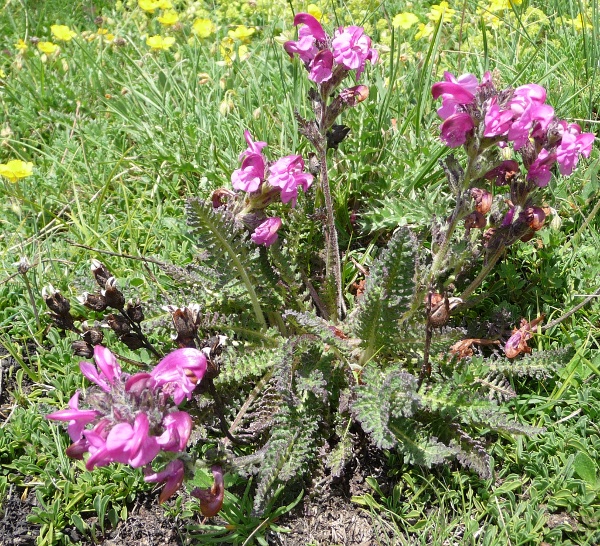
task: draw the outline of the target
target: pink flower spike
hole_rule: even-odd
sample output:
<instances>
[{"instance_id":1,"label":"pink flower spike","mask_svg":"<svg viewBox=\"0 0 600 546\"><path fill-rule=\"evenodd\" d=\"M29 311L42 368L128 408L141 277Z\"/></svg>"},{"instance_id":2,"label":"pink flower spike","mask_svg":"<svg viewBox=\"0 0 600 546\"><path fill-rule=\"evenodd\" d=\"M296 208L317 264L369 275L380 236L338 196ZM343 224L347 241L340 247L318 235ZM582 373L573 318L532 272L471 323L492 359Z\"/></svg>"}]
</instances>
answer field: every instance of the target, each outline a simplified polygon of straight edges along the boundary
<instances>
[{"instance_id":1,"label":"pink flower spike","mask_svg":"<svg viewBox=\"0 0 600 546\"><path fill-rule=\"evenodd\" d=\"M327 81L332 78L333 59L333 55L331 51L327 50L322 50L316 54L311 64L308 78L316 83L321 83Z\"/></svg>"},{"instance_id":2,"label":"pink flower spike","mask_svg":"<svg viewBox=\"0 0 600 546\"><path fill-rule=\"evenodd\" d=\"M466 142L466 134L474 128L474 123L470 115L466 113L457 113L459 114L454 114L445 120L440 127L441 135L441 139L445 144L451 148L454 148L460 146Z\"/></svg>"},{"instance_id":3,"label":"pink flower spike","mask_svg":"<svg viewBox=\"0 0 600 546\"><path fill-rule=\"evenodd\" d=\"M293 24L297 26L301 24L304 24L310 33L316 40L323 41L327 40L327 36L323 28L317 19L313 16L307 13L299 13L295 16Z\"/></svg>"},{"instance_id":4,"label":"pink flower spike","mask_svg":"<svg viewBox=\"0 0 600 546\"><path fill-rule=\"evenodd\" d=\"M276 242L278 238L277 232L282 223L281 218L277 217L271 217L263 221L255 230L251 236L252 241L256 244L259 245L269 246Z\"/></svg>"},{"instance_id":5,"label":"pink flower spike","mask_svg":"<svg viewBox=\"0 0 600 546\"><path fill-rule=\"evenodd\" d=\"M149 483L166 483L159 497L159 502L162 503L169 499L182 485L184 477L184 463L179 459L175 459L168 464L163 471L151 474L146 473L146 468L144 471L145 475L143 480Z\"/></svg>"},{"instance_id":6,"label":"pink flower spike","mask_svg":"<svg viewBox=\"0 0 600 546\"><path fill-rule=\"evenodd\" d=\"M76 391L69 401L69 407L72 409L62 410L46 415L46 419L61 421L69 421L67 430L70 437L73 442L77 442L81 439L82 433L86 425L94 421L101 413L95 410L78 410L79 391Z\"/></svg>"},{"instance_id":7,"label":"pink flower spike","mask_svg":"<svg viewBox=\"0 0 600 546\"><path fill-rule=\"evenodd\" d=\"M239 159L241 162L247 155L256 154L261 154L263 148L267 146L267 143L263 141L254 142L250 133L249 130L244 130L244 137L248 145L247 149L240 154Z\"/></svg>"},{"instance_id":8,"label":"pink flower spike","mask_svg":"<svg viewBox=\"0 0 600 546\"><path fill-rule=\"evenodd\" d=\"M233 188L237 190L241 190L250 193L254 192L258 190L264 178L265 170L265 164L263 156L259 154L252 153L245 156L240 169L236 170L232 173L231 180Z\"/></svg>"},{"instance_id":9,"label":"pink flower spike","mask_svg":"<svg viewBox=\"0 0 600 546\"><path fill-rule=\"evenodd\" d=\"M161 425L165 428L165 432L156 439L162 450L178 452L184 451L190 436L192 428L192 420L189 414L183 411L176 411L166 416L163 420Z\"/></svg>"},{"instance_id":10,"label":"pink flower spike","mask_svg":"<svg viewBox=\"0 0 600 546\"><path fill-rule=\"evenodd\" d=\"M536 159L528 169L527 180L533 181L538 187L543 187L547 186L551 178L551 172L550 170L557 157L555 153L550 153L543 148Z\"/></svg>"}]
</instances>

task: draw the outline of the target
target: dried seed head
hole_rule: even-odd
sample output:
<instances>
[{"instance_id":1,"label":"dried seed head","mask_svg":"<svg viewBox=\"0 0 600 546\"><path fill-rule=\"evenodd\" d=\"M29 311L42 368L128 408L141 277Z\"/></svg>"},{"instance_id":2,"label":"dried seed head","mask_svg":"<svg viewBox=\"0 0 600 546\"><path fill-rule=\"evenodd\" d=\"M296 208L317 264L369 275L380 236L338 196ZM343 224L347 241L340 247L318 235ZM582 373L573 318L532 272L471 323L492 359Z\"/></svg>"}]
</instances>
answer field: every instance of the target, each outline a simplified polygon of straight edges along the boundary
<instances>
[{"instance_id":1,"label":"dried seed head","mask_svg":"<svg viewBox=\"0 0 600 546\"><path fill-rule=\"evenodd\" d=\"M44 299L46 304L50 310L59 315L68 315L70 310L70 302L57 290L53 286L49 285L49 287L44 287L42 290L42 296Z\"/></svg>"},{"instance_id":2,"label":"dried seed head","mask_svg":"<svg viewBox=\"0 0 600 546\"><path fill-rule=\"evenodd\" d=\"M27 258L28 257L22 256L17 264L17 270L19 274L24 275L31 269L31 264Z\"/></svg>"},{"instance_id":3,"label":"dried seed head","mask_svg":"<svg viewBox=\"0 0 600 546\"><path fill-rule=\"evenodd\" d=\"M86 358L92 358L94 353L93 346L83 340L74 341L71 345L71 348L74 354Z\"/></svg>"},{"instance_id":4,"label":"dried seed head","mask_svg":"<svg viewBox=\"0 0 600 546\"><path fill-rule=\"evenodd\" d=\"M138 336L138 335L132 332L123 335L119 337L119 340L126 345L129 349L134 350L140 349L144 345L142 340Z\"/></svg>"},{"instance_id":5,"label":"dried seed head","mask_svg":"<svg viewBox=\"0 0 600 546\"><path fill-rule=\"evenodd\" d=\"M117 287L117 283L115 277L111 277L107 279L105 285L105 289L100 292L104 297L108 306L119 310L123 310L125 302L125 297L121 291Z\"/></svg>"},{"instance_id":6,"label":"dried seed head","mask_svg":"<svg viewBox=\"0 0 600 546\"><path fill-rule=\"evenodd\" d=\"M144 315L140 300L139 299L134 303L131 299L127 304L125 308L125 312L132 321L138 324L144 320Z\"/></svg>"},{"instance_id":7,"label":"dried seed head","mask_svg":"<svg viewBox=\"0 0 600 546\"><path fill-rule=\"evenodd\" d=\"M476 228L480 229L485 227L487 223L485 216L480 212L474 211L465 218L465 228L469 229Z\"/></svg>"},{"instance_id":8,"label":"dried seed head","mask_svg":"<svg viewBox=\"0 0 600 546\"><path fill-rule=\"evenodd\" d=\"M131 329L129 322L123 317L119 315L109 314L106 318L107 323L110 328L114 331L117 336L120 336L129 333Z\"/></svg>"},{"instance_id":9,"label":"dried seed head","mask_svg":"<svg viewBox=\"0 0 600 546\"><path fill-rule=\"evenodd\" d=\"M82 335L83 340L88 344L93 346L101 344L103 340L103 332L99 328L95 327L95 328L86 329Z\"/></svg>"},{"instance_id":10,"label":"dried seed head","mask_svg":"<svg viewBox=\"0 0 600 546\"><path fill-rule=\"evenodd\" d=\"M100 312L105 310L107 308L107 304L106 300L103 295L97 294L91 294L86 292L78 298L81 303L86 307L92 310Z\"/></svg>"},{"instance_id":11,"label":"dried seed head","mask_svg":"<svg viewBox=\"0 0 600 546\"><path fill-rule=\"evenodd\" d=\"M104 288L108 280L112 275L108 270L100 261L96 259L91 259L91 270L94 276L96 281L100 288Z\"/></svg>"},{"instance_id":12,"label":"dried seed head","mask_svg":"<svg viewBox=\"0 0 600 546\"><path fill-rule=\"evenodd\" d=\"M491 193L485 190L478 188L471 188L471 196L475 203L475 210L480 213L486 215L491 209L492 204L493 200L493 197Z\"/></svg>"}]
</instances>

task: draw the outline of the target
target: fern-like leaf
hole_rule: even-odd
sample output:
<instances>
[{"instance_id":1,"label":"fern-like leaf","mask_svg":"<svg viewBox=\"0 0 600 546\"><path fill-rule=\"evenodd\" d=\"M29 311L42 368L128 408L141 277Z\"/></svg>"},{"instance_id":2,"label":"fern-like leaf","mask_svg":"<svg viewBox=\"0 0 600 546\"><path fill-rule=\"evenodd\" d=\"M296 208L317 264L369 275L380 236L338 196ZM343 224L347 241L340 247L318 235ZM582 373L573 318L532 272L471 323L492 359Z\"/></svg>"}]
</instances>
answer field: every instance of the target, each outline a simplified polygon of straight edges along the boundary
<instances>
[{"instance_id":1,"label":"fern-like leaf","mask_svg":"<svg viewBox=\"0 0 600 546\"><path fill-rule=\"evenodd\" d=\"M357 335L363 342L365 349L365 360L369 358L383 347L391 345L401 334L400 323L404 316L410 309L415 287L416 239L408 229L402 227L393 235L386 248L371 269L366 285L363 297L359 304L354 324L354 329Z\"/></svg>"}]
</instances>

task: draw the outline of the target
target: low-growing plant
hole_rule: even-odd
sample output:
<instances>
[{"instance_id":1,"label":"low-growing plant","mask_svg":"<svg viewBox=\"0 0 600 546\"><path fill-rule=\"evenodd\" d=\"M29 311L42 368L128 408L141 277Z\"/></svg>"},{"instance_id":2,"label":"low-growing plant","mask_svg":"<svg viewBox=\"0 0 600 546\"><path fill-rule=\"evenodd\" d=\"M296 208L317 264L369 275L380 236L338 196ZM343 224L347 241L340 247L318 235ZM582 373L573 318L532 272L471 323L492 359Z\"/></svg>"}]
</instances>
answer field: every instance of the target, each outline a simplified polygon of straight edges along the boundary
<instances>
[{"instance_id":1,"label":"low-growing plant","mask_svg":"<svg viewBox=\"0 0 600 546\"><path fill-rule=\"evenodd\" d=\"M210 199L189 198L185 210L198 253L187 266L150 260L179 288L163 306L173 322L175 351L165 337L167 321L144 316L152 304L127 298L109 268L95 259L91 266L98 290L80 295L89 316L82 316L60 292L50 287L43 294L56 327L75 334L74 352L97 363L81 362L81 372L96 385L70 398L70 409L53 412L47 417L69 422L69 456L86 459L87 470L117 462L144 469L144 481L165 484L159 498L166 500L200 469L211 469L213 486L191 490L206 518L216 516L227 502L224 475L230 473L254 480L253 514L261 514L271 504L283 485L317 475L340 477L356 455L356 444L367 442L396 453L407 463L430 467L453 459L485 479L494 474L485 439L490 434L537 434L544 430L508 416L502 404L516 395L512 377L542 378L562 364L568 355L564 350L532 352L527 343L541 327L544 316L524 320L511 332L513 317L500 307L491 319L461 323L460 316L478 305L478 291L510 246L528 243L553 211L541 200L556 163L561 176L571 174L580 156L589 157L594 137L575 124L557 119L542 87L534 84L503 88L495 74L486 72L480 82L472 73L457 77L449 73L431 88L434 99L441 98L441 140L459 152L442 160L449 195L447 216L434 218L431 224L402 227L373 244L371 263L357 266L340 249L327 163L351 130L337 118L369 98L369 87L358 83L367 62L377 63L377 53L361 26L340 27L332 36L308 13L295 16L299 40L285 42L285 51L306 69L312 86L307 97L314 119L295 114L299 130L313 150L304 159L299 153L277 158L247 130L239 167L231 175L231 186L215 190ZM592 480L581 456L577 468ZM122 371L125 366L142 368L133 374ZM134 350L143 355L137 359L127 356ZM346 266L355 274L343 275Z\"/></svg>"}]
</instances>

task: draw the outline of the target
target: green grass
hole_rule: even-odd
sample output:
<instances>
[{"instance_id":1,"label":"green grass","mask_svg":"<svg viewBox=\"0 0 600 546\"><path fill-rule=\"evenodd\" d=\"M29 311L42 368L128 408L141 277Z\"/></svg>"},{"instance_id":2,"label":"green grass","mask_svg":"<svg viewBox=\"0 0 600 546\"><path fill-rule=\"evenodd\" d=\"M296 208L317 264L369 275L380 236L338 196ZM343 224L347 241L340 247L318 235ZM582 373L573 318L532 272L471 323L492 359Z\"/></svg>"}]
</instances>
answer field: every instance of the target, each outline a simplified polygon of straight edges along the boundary
<instances>
[{"instance_id":1,"label":"green grass","mask_svg":"<svg viewBox=\"0 0 600 546\"><path fill-rule=\"evenodd\" d=\"M236 21L237 3L202 4L197 16L212 16L219 29L205 40L194 39L186 19L171 51L150 52L141 36L160 32L159 24L129 1L118 11L111 2L22 2L9 2L0 15L0 68L6 75L0 79L0 163L16 158L34 162L34 175L14 184L2 179L0 222L0 343L17 363L4 378L0 443L0 499L12 487L39 500L30 520L42 526L38 545L71 544L65 528L93 534L125 518L137 494L151 489L139 472L117 465L89 472L66 456L67 436L42 416L65 406L73 391L85 387L68 339L49 328L40 289L50 283L71 298L90 287L89 258L98 257L107 263L127 292L153 302L151 319L164 320L163 303L188 303L169 277L156 267L123 256L148 257L185 266L193 260L196 246L185 224L183 205L187 196L209 197L214 188L229 187L231 172L237 167L244 128L269 143L272 153L308 153L308 143L298 134L294 111L308 114L304 97L308 88L301 65L288 59L277 38L282 31L293 34L288 4L281 2ZM367 71L371 98L344 118L352 133L330 160L340 245L360 262L371 262L372 245L400 225L425 228L433 215L443 215L448 202L438 161L446 152L437 137L439 123L429 89L445 70L458 73L494 70L502 84L543 84L558 115L596 132L598 120L599 16L597 2L527 2L498 14L503 22L498 29L486 27L475 14L476 1L455 2L456 18L440 25L433 41L415 39L416 29L391 29L390 19L405 8L403 2L383 2L388 19L378 24L380 3L328 2L321 6L324 12L335 9L340 22L365 23L382 44L383 62ZM407 465L390 452L386 475L370 482L374 492L354 500L372 513L374 524L395 534L390 544L433 544L532 545L541 543L591 545L600 543L599 429L600 305L596 298L587 308L532 341L536 349L569 347L575 354L566 367L544 381L522 380L513 385L519 395L505 410L527 423L547 428L545 434L531 438L496 437L489 447L496 463L493 479L485 482L455 467L429 470ZM540 231L535 243L512 248L487 282L487 298L475 313L490 315L500 304L510 307L516 319L545 312L551 321L597 289L600 254L598 151L569 178L554 178L544 196L563 224ZM60 54L43 59L32 43L22 54L13 46L19 38L50 39L50 24L68 24L78 31L96 32L95 18L102 14L107 29L124 40L121 47L80 37L61 45ZM236 543L262 536L250 514L249 492L241 486L226 501L228 523L236 528ZM259 27L249 44L250 58L225 65L218 48L231 25L242 23ZM587 5L591 27L576 31L558 16L573 18ZM34 307L16 264L23 255L33 264L26 275L36 302ZM223 528L194 536L198 544L214 542ZM356 269L348 259L343 271L348 285L355 279ZM536 24L527 7L541 9L549 17ZM224 115L219 109L225 99L233 100L233 108ZM188 508L178 501L172 512L189 516ZM423 23L429 7L413 8ZM273 506L268 526L283 512ZM99 515L95 531L84 519ZM305 9L305 3L292 2L295 12ZM173 2L182 14L188 2ZM167 334L157 342L167 349Z\"/></svg>"}]
</instances>

